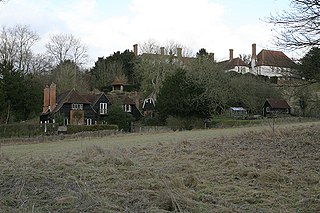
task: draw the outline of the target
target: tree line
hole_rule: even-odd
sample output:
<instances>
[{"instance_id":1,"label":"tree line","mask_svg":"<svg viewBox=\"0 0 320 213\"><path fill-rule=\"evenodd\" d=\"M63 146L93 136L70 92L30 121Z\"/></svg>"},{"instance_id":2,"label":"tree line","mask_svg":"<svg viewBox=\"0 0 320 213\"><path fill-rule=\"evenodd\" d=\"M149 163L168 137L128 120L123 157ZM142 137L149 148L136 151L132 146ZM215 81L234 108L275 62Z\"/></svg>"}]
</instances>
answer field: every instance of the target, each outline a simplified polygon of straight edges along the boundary
<instances>
[{"instance_id":1,"label":"tree line","mask_svg":"<svg viewBox=\"0 0 320 213\"><path fill-rule=\"evenodd\" d=\"M117 78L130 86L130 91L139 91L146 96L152 92L157 94L157 108L160 119L164 120L169 116L191 116L206 117L213 114L220 114L230 106L244 106L252 113L259 113L263 100L268 97L281 97L281 91L262 79L251 75L240 75L233 73L225 73L203 48L196 53L196 58L184 64L177 62L175 58L177 48L184 48L183 56L190 56L192 51L188 48L178 43L170 41L164 47L163 52L170 57L163 60L160 46L155 40L149 40L140 45L140 53L149 53L142 57L136 57L131 50L118 51L107 57L99 57L92 68L86 69L83 65L88 61L88 47L77 38L69 34L63 34L51 35L43 53L36 53L32 50L40 39L39 35L27 25L17 25L13 27L3 26L0 33L0 123L8 123L37 117L42 107L42 90L44 85L52 81L57 84L58 93L74 88L83 91L99 90L104 91L110 91L112 81ZM307 53L298 63L297 74L302 77L308 82L316 82L320 81L319 68L319 51L318 29L315 24L319 18L319 3L311 0L292 0L293 11L271 17L268 21L277 25L284 26L285 30L280 32L277 38L280 45L297 48L304 47L310 47ZM311 109L310 104L316 100L314 93L308 93L309 87L296 89L302 109ZM301 14L301 10L309 11ZM306 25L304 20L310 20Z\"/></svg>"}]
</instances>

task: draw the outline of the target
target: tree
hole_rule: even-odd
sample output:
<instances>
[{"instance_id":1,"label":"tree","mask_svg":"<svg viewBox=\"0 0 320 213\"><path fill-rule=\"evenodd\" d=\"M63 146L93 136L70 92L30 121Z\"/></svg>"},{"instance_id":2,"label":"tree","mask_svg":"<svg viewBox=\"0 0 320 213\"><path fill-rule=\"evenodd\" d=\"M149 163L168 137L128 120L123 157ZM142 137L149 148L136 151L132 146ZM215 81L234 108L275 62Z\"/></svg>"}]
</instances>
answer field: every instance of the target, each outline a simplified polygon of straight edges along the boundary
<instances>
[{"instance_id":1,"label":"tree","mask_svg":"<svg viewBox=\"0 0 320 213\"><path fill-rule=\"evenodd\" d=\"M280 31L278 36L276 37L277 39L276 43L281 46L295 49L300 48L311 47L320 45L320 29L319 25L320 21L320 2L317 0L291 0L291 4L292 10L287 11L283 11L283 13L276 16L272 16L266 21L280 27ZM275 31L279 31L276 28Z\"/></svg>"},{"instance_id":2,"label":"tree","mask_svg":"<svg viewBox=\"0 0 320 213\"><path fill-rule=\"evenodd\" d=\"M134 53L128 50L125 50L125 51L121 53L120 51L115 52L114 54L108 57L107 56L107 61L114 62L115 62L121 65L123 72L123 73L126 77L127 78L129 83L134 84L134 80L135 57Z\"/></svg>"},{"instance_id":3,"label":"tree","mask_svg":"<svg viewBox=\"0 0 320 213\"><path fill-rule=\"evenodd\" d=\"M33 117L38 114L41 110L42 104L42 86L33 79L32 75L24 75L19 71L13 67L12 63L5 61L0 64L0 72L3 76L3 78L0 82L0 88L1 92L0 99L1 106L0 107L0 122L4 123L8 123L12 121L19 121L28 119Z\"/></svg>"},{"instance_id":4,"label":"tree","mask_svg":"<svg viewBox=\"0 0 320 213\"><path fill-rule=\"evenodd\" d=\"M102 90L111 85L112 82L116 79L121 79L124 83L128 82L132 84L136 83L135 78L135 58L134 53L126 49L122 54L120 51L116 52L108 57L107 58L99 57L95 65L90 71L92 76L91 80L93 87L98 88L96 89Z\"/></svg>"},{"instance_id":5,"label":"tree","mask_svg":"<svg viewBox=\"0 0 320 213\"><path fill-rule=\"evenodd\" d=\"M280 92L276 88L271 86L268 82L260 79L256 76L248 75L237 74L230 77L230 86L233 92L232 97L228 103L229 106L240 106L246 108L249 113L260 114L264 103L267 98L281 98Z\"/></svg>"},{"instance_id":6,"label":"tree","mask_svg":"<svg viewBox=\"0 0 320 213\"><path fill-rule=\"evenodd\" d=\"M188 71L188 75L199 85L204 85L204 91L201 95L196 98L201 99L205 99L209 106L210 113L214 113L219 114L225 110L228 106L229 101L232 99L234 92L230 84L230 73L226 73L219 65L209 58L204 58L203 60L199 60L193 61L187 69Z\"/></svg>"},{"instance_id":7,"label":"tree","mask_svg":"<svg viewBox=\"0 0 320 213\"><path fill-rule=\"evenodd\" d=\"M320 81L320 48L318 47L313 47L300 61L299 67L298 70L298 74L303 77L309 80L314 81Z\"/></svg>"},{"instance_id":8,"label":"tree","mask_svg":"<svg viewBox=\"0 0 320 213\"><path fill-rule=\"evenodd\" d=\"M251 62L251 55L249 54L241 54L240 53L239 58L247 64L249 65Z\"/></svg>"},{"instance_id":9,"label":"tree","mask_svg":"<svg viewBox=\"0 0 320 213\"><path fill-rule=\"evenodd\" d=\"M153 39L150 39L140 44L139 45L140 51L141 53L156 54L160 54L160 47L164 47L164 54L166 55L170 55L172 56L177 55L177 49L180 48L182 49L182 56L188 57L192 55L192 50L184 45L181 44L172 40L170 40L166 41L162 46L160 43Z\"/></svg>"},{"instance_id":10,"label":"tree","mask_svg":"<svg viewBox=\"0 0 320 213\"><path fill-rule=\"evenodd\" d=\"M86 45L82 43L80 39L78 39L71 34L59 34L55 35L51 35L50 40L46 45L47 50L47 54L53 58L56 64L60 64L67 60L73 61L77 66L81 66L85 64L87 62L88 58L87 46Z\"/></svg>"},{"instance_id":11,"label":"tree","mask_svg":"<svg viewBox=\"0 0 320 213\"><path fill-rule=\"evenodd\" d=\"M32 47L33 47L35 43L40 39L37 33L31 30L29 26L25 25L17 25L12 28L7 28L3 26L0 37L0 61L5 61L3 60L9 61L20 71L27 73L31 72L31 61L33 57Z\"/></svg>"},{"instance_id":12,"label":"tree","mask_svg":"<svg viewBox=\"0 0 320 213\"><path fill-rule=\"evenodd\" d=\"M76 89L79 91L84 91L88 90L85 83L84 84L83 76L84 74L80 69L73 61L68 60L59 64L53 71L53 76L52 81L56 83L57 84L57 88L59 93L67 91L67 90Z\"/></svg>"},{"instance_id":13,"label":"tree","mask_svg":"<svg viewBox=\"0 0 320 213\"><path fill-rule=\"evenodd\" d=\"M207 57L209 54L206 50L205 48L201 48L196 54L196 56L197 58L202 57Z\"/></svg>"},{"instance_id":14,"label":"tree","mask_svg":"<svg viewBox=\"0 0 320 213\"><path fill-rule=\"evenodd\" d=\"M193 116L200 117L204 117L208 116L209 112L207 103L205 99L199 99L198 97L204 92L204 88L199 85L192 80L188 78L185 70L179 69L173 74L167 77L162 86L160 90L159 95L157 99L157 105L156 105L159 116L161 120L165 120L168 116L179 117L181 118Z\"/></svg>"},{"instance_id":15,"label":"tree","mask_svg":"<svg viewBox=\"0 0 320 213\"><path fill-rule=\"evenodd\" d=\"M113 124L118 125L118 129L121 130L121 129L127 132L131 130L131 122L135 121L131 114L128 113L123 110L121 106L117 105L113 105L110 109L108 114L108 118L107 120L109 124Z\"/></svg>"}]
</instances>

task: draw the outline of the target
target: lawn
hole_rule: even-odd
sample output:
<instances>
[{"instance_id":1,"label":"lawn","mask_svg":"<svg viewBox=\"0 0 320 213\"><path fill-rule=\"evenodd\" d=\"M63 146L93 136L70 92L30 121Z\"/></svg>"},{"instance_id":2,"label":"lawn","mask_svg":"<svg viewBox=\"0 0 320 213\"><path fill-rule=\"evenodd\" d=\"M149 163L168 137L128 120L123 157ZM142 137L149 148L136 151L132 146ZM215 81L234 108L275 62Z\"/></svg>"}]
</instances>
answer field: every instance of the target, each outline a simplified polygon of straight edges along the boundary
<instances>
[{"instance_id":1,"label":"lawn","mask_svg":"<svg viewBox=\"0 0 320 213\"><path fill-rule=\"evenodd\" d=\"M0 152L0 209L4 212L320 212L320 122L278 125L274 133L269 126L244 127L238 128L161 133L118 135L102 138L92 138L23 145L2 145Z\"/></svg>"}]
</instances>

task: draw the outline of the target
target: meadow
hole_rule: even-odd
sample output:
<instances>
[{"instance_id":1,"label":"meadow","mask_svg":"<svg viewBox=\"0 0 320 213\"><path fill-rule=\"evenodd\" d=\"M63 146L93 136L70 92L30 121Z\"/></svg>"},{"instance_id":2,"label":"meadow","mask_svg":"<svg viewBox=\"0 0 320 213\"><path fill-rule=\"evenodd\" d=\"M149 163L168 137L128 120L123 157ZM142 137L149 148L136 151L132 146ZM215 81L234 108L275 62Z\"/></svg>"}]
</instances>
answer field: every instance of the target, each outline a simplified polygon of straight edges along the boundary
<instances>
[{"instance_id":1,"label":"meadow","mask_svg":"<svg viewBox=\"0 0 320 213\"><path fill-rule=\"evenodd\" d=\"M320 212L320 122L293 123L279 125L274 129L267 125L263 126L157 133L131 134L123 134L97 138L83 138L42 143L1 145L0 150L0 212Z\"/></svg>"}]
</instances>

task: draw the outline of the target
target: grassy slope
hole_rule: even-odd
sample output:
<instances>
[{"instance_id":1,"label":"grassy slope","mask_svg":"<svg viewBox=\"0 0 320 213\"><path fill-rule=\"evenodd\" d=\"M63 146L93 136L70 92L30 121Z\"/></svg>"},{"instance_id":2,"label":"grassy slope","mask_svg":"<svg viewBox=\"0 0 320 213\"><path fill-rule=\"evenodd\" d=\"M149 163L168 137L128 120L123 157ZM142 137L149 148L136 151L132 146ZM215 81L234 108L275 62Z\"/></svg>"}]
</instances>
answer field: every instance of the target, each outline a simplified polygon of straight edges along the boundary
<instances>
[{"instance_id":1,"label":"grassy slope","mask_svg":"<svg viewBox=\"0 0 320 213\"><path fill-rule=\"evenodd\" d=\"M188 212L320 212L320 128L319 123L306 123L299 125L288 125L284 128L278 128L276 134L272 134L269 127L260 127L165 133L144 135L114 136L110 138L91 139L38 144L2 146L0 158L0 209L6 212L28 211L33 212L85 212L165 212L169 211Z\"/></svg>"}]
</instances>

